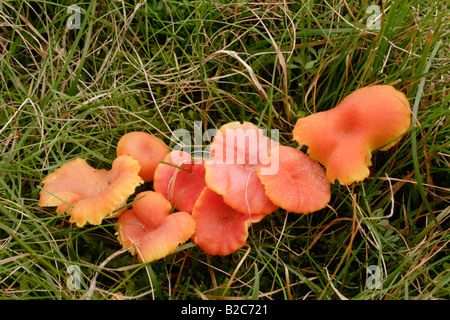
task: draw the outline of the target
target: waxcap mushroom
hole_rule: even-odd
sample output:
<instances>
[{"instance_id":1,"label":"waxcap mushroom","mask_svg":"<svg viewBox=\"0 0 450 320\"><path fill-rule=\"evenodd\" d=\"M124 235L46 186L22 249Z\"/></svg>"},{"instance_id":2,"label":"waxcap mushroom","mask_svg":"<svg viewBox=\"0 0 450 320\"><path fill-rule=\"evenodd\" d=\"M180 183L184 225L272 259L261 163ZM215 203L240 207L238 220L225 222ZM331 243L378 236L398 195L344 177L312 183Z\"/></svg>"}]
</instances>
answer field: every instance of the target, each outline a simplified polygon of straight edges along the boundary
<instances>
[{"instance_id":1,"label":"waxcap mushroom","mask_svg":"<svg viewBox=\"0 0 450 320\"><path fill-rule=\"evenodd\" d=\"M411 115L409 102L405 95L390 85L374 85L358 89L350 94L337 106L329 110L320 112L298 119L293 131L293 137L299 144L308 146L307 153L314 159L320 162L326 169L327 178L333 183L338 180L340 184L347 185L357 181L362 181L370 175L369 167L371 163L372 152L377 149L384 151L394 146L400 141L401 135L407 131L411 123Z\"/></svg>"},{"instance_id":2,"label":"waxcap mushroom","mask_svg":"<svg viewBox=\"0 0 450 320\"><path fill-rule=\"evenodd\" d=\"M183 243L189 240L195 230L195 221L189 213L181 211L171 213L172 207L169 201L160 193L153 191L145 191L136 195L132 208L121 215L117 221L117 233L119 242L134 255L137 254L139 262L150 262L161 259L172 253Z\"/></svg>"},{"instance_id":3,"label":"waxcap mushroom","mask_svg":"<svg viewBox=\"0 0 450 320\"><path fill-rule=\"evenodd\" d=\"M330 188L330 183L327 179L324 170L320 164L299 150L292 147L284 146L278 146L271 150L266 159L258 168L257 172L260 179L265 187L266 194L273 203L290 212L307 214L319 210L326 206L330 200L331 195ZM279 169L276 174L265 174L263 168L271 165L274 158L278 161Z\"/></svg>"},{"instance_id":4,"label":"waxcap mushroom","mask_svg":"<svg viewBox=\"0 0 450 320\"><path fill-rule=\"evenodd\" d=\"M130 156L120 156L114 160L111 170L107 171L103 169L98 170L89 165L85 159L79 158L68 162L64 164L45 177L42 182L44 186L40 192L39 205L43 207L57 206L57 213L65 212L71 215L69 222L76 223L77 227L81 227L88 223L95 225L99 225L105 217L111 216L116 210L125 205L128 198L135 192L135 188L144 182L139 176L138 173L140 169L139 163Z\"/></svg>"},{"instance_id":5,"label":"waxcap mushroom","mask_svg":"<svg viewBox=\"0 0 450 320\"><path fill-rule=\"evenodd\" d=\"M178 211L192 212L195 203L204 187L206 187L204 161L194 161L190 154L184 151L176 150L168 153L164 159L157 167L155 171L153 184L154 190L164 195Z\"/></svg>"},{"instance_id":6,"label":"waxcap mushroom","mask_svg":"<svg viewBox=\"0 0 450 320\"><path fill-rule=\"evenodd\" d=\"M269 214L276 210L278 207L272 203L265 193L264 188L256 173L256 169L264 159L270 149L279 143L264 135L263 130L249 122L230 122L219 128L210 145L210 159L205 161L205 180L208 187L215 192L221 195L226 204L239 211L244 212L250 215Z\"/></svg>"},{"instance_id":7,"label":"waxcap mushroom","mask_svg":"<svg viewBox=\"0 0 450 320\"><path fill-rule=\"evenodd\" d=\"M196 229L191 238L193 242L199 246L202 250L211 255L219 255L224 256L232 253L244 246L248 237L248 229L251 223L260 221L264 215L258 215L252 219L247 215L236 210L223 201L223 197L207 187L204 188L193 209L192 216L196 223Z\"/></svg>"},{"instance_id":8,"label":"waxcap mushroom","mask_svg":"<svg viewBox=\"0 0 450 320\"><path fill-rule=\"evenodd\" d=\"M116 151L118 156L123 155L129 155L138 161L141 167L139 174L145 182L149 182L153 180L154 172L159 162L163 160L169 150L162 140L147 132L134 131L126 134L121 137L117 145Z\"/></svg>"}]
</instances>

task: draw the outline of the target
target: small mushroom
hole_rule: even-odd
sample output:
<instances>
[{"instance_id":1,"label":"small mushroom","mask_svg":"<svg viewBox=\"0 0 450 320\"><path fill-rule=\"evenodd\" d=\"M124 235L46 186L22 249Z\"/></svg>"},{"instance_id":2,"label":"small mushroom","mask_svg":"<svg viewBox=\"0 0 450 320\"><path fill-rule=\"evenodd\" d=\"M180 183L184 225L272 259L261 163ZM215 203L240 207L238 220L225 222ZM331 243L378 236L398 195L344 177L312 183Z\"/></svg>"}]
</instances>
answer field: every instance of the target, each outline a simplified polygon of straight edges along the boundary
<instances>
[{"instance_id":1,"label":"small mushroom","mask_svg":"<svg viewBox=\"0 0 450 320\"><path fill-rule=\"evenodd\" d=\"M248 237L248 228L252 222L257 222L265 215L260 215L256 216L251 219L248 215L234 209L223 201L223 197L207 187L204 188L193 209L192 216L196 223L196 229L192 237L192 241L199 246L202 250L211 255L220 255L224 256L232 253L244 246Z\"/></svg>"},{"instance_id":2,"label":"small mushroom","mask_svg":"<svg viewBox=\"0 0 450 320\"><path fill-rule=\"evenodd\" d=\"M117 145L117 155L129 155L138 161L141 167L139 174L145 182L149 182L153 180L154 172L159 162L163 160L169 150L162 140L147 132L142 132L136 131L134 132L130 132L122 136Z\"/></svg>"},{"instance_id":3,"label":"small mushroom","mask_svg":"<svg viewBox=\"0 0 450 320\"><path fill-rule=\"evenodd\" d=\"M49 207L56 206L57 213L65 212L71 215L70 221L81 227L88 223L95 225L99 225L105 217L112 215L116 210L125 205L128 198L143 181L138 174L140 167L138 162L129 156L120 156L115 159L113 163L110 171L102 170L98 170L89 165L85 159L79 158L66 163L52 172L43 179L43 187L40 193L39 205L43 207Z\"/></svg>"},{"instance_id":4,"label":"small mushroom","mask_svg":"<svg viewBox=\"0 0 450 320\"><path fill-rule=\"evenodd\" d=\"M262 130L252 123L246 122L242 124L238 122L231 122L220 127L213 140L210 146L210 159L205 161L205 180L208 187L215 192L223 196L223 201L236 210L252 215L269 214L276 210L278 207L272 203L265 193L264 188L256 173L257 168L264 159L270 149L279 143L265 136Z\"/></svg>"},{"instance_id":5,"label":"small mushroom","mask_svg":"<svg viewBox=\"0 0 450 320\"><path fill-rule=\"evenodd\" d=\"M375 85L356 90L345 98L339 105L332 109L310 115L304 118L298 119L293 131L293 137L297 142L308 146L307 154L325 166L328 180L333 183L338 180L340 184L347 185L357 181L362 181L370 175L369 167L371 163L372 151L378 149L385 151L398 143L401 135L407 131L410 126L411 120L410 105L408 100L404 94L389 85Z\"/></svg>"},{"instance_id":6,"label":"small mushroom","mask_svg":"<svg viewBox=\"0 0 450 320\"><path fill-rule=\"evenodd\" d=\"M265 161L257 169L258 176L265 187L266 194L273 203L289 212L300 213L310 213L324 208L330 200L330 183L327 179L324 170L320 164L299 150L288 146L279 146L270 151ZM272 167L273 160L278 164L278 172L268 174L264 173L264 168Z\"/></svg>"},{"instance_id":7,"label":"small mushroom","mask_svg":"<svg viewBox=\"0 0 450 320\"><path fill-rule=\"evenodd\" d=\"M155 171L153 184L154 190L164 195L178 211L192 212L195 203L201 192L206 185L205 180L205 171L203 158L198 162L193 159L189 153L182 151L171 151L157 167Z\"/></svg>"},{"instance_id":8,"label":"small mushroom","mask_svg":"<svg viewBox=\"0 0 450 320\"><path fill-rule=\"evenodd\" d=\"M118 239L124 248L128 248L131 254L137 255L139 262L150 262L161 259L172 253L182 244L189 240L195 230L195 221L189 213L180 211L171 214L172 207L169 201L160 193L153 191L145 191L136 195L132 208L121 215L117 221L117 227Z\"/></svg>"}]
</instances>

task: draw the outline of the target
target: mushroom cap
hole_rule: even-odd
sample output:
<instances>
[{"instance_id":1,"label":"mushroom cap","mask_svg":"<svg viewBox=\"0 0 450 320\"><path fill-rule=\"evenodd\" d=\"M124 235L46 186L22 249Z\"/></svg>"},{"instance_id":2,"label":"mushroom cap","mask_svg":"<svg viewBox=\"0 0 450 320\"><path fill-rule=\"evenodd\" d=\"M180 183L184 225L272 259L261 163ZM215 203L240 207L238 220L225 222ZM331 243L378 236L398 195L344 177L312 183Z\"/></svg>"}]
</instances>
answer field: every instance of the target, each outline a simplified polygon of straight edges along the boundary
<instances>
[{"instance_id":1,"label":"mushroom cap","mask_svg":"<svg viewBox=\"0 0 450 320\"><path fill-rule=\"evenodd\" d=\"M144 182L139 176L138 173L140 169L139 163L130 156L120 156L115 159L109 172L103 169L98 170L92 167L81 157L66 163L48 175L43 180L43 190L40 191L39 205L43 207L57 206L57 212L60 213L64 211L71 215L70 221L81 227L88 223L95 225L99 225L103 219L125 204L129 196L135 192L135 188Z\"/></svg>"},{"instance_id":2,"label":"mushroom cap","mask_svg":"<svg viewBox=\"0 0 450 320\"><path fill-rule=\"evenodd\" d=\"M134 132L130 132L122 136L117 145L116 151L118 156L123 155L129 155L138 161L141 167L139 174L145 182L149 182L153 180L154 172L159 162L163 160L169 150L163 141L149 133L136 131Z\"/></svg>"},{"instance_id":3,"label":"mushroom cap","mask_svg":"<svg viewBox=\"0 0 450 320\"><path fill-rule=\"evenodd\" d=\"M161 194L157 192L148 190L141 192L136 195L132 204L132 208L135 213L136 217L140 220L142 224L148 227L155 227L159 226L162 222L172 211L172 207L169 201Z\"/></svg>"},{"instance_id":4,"label":"mushroom cap","mask_svg":"<svg viewBox=\"0 0 450 320\"><path fill-rule=\"evenodd\" d=\"M195 230L195 221L189 213L180 211L171 214L171 204L162 194L152 191L144 191L137 195L131 209L122 214L117 221L118 240L125 247L129 247L130 253L137 254L139 262L151 262L162 258L172 253L177 249L179 245L189 240Z\"/></svg>"},{"instance_id":5,"label":"mushroom cap","mask_svg":"<svg viewBox=\"0 0 450 320\"><path fill-rule=\"evenodd\" d=\"M327 179L324 170L320 164L299 150L291 147L284 146L280 146L271 150L268 155L266 160L258 168L257 174L265 187L266 194L273 203L289 212L300 213L310 213L324 208L330 200L331 195L330 190L330 183ZM264 169L272 166L273 161L278 162L278 171L274 174L264 174Z\"/></svg>"},{"instance_id":6,"label":"mushroom cap","mask_svg":"<svg viewBox=\"0 0 450 320\"><path fill-rule=\"evenodd\" d=\"M207 187L204 188L193 209L192 216L196 223L196 229L192 237L192 241L208 254L213 255L220 255L224 256L232 253L244 246L248 236L248 229L251 222L249 216L234 209L223 201L223 197Z\"/></svg>"},{"instance_id":7,"label":"mushroom cap","mask_svg":"<svg viewBox=\"0 0 450 320\"><path fill-rule=\"evenodd\" d=\"M304 118L298 119L293 131L293 137L297 142L308 146L307 154L325 166L327 178L333 183L336 179L342 184L350 184L356 181L361 181L368 177L370 173L368 168L371 164L371 152L377 149L384 151L398 143L402 134L407 131L411 124L410 103L404 94L389 85L375 85L356 90L345 98L339 105L332 109L310 115Z\"/></svg>"},{"instance_id":8,"label":"mushroom cap","mask_svg":"<svg viewBox=\"0 0 450 320\"><path fill-rule=\"evenodd\" d=\"M222 126L217 132L210 146L210 159L205 161L205 180L207 185L210 189L223 196L223 200L230 206L235 209L242 212L253 215L269 214L276 210L278 207L272 203L265 193L264 188L256 173L257 168L264 159L270 149L279 144L264 135L262 130L252 123L246 122L242 124L238 122L232 122Z\"/></svg>"},{"instance_id":9,"label":"mushroom cap","mask_svg":"<svg viewBox=\"0 0 450 320\"><path fill-rule=\"evenodd\" d=\"M201 192L206 185L205 180L205 171L203 158L200 162L195 162L188 152L181 151L171 151L157 167L155 171L153 184L154 190L164 195L178 211L192 212L195 203Z\"/></svg>"}]
</instances>

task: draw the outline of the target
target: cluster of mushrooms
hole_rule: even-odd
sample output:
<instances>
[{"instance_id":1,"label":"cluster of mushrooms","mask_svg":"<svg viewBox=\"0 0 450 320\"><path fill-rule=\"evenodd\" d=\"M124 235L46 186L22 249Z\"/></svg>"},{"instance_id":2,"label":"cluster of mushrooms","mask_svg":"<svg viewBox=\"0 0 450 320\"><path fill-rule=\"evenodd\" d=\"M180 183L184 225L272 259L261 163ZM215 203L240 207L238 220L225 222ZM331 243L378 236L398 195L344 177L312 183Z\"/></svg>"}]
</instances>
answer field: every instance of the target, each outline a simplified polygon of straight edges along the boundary
<instances>
[{"instance_id":1,"label":"cluster of mushrooms","mask_svg":"<svg viewBox=\"0 0 450 320\"><path fill-rule=\"evenodd\" d=\"M111 170L96 169L80 158L67 162L44 178L39 203L42 207L57 206L56 212L70 215L70 221L82 228L85 224L98 225L106 218L116 218L117 240L142 262L151 262L162 258L175 251L179 245L191 240L208 254L225 256L232 253L245 245L250 224L259 222L266 216L280 208L293 213L310 213L324 208L330 200L330 184L338 182L345 185L368 178L373 150L386 150L395 145L411 125L410 105L405 95L389 85L375 85L356 90L334 108L298 119L293 131L293 137L299 144L308 146L307 154L294 147L284 146L264 135L262 130L252 123L231 122L221 126L210 145L210 158L197 161L187 152L180 150L170 150L160 139L147 132L129 132L119 140L117 147L117 157L113 162ZM129 204L129 198L143 182L153 182L153 190L139 192ZM238 144L229 142L243 133L252 143ZM262 150L270 150L262 156L258 153ZM275 162L277 170L268 170Z\"/></svg>"}]
</instances>

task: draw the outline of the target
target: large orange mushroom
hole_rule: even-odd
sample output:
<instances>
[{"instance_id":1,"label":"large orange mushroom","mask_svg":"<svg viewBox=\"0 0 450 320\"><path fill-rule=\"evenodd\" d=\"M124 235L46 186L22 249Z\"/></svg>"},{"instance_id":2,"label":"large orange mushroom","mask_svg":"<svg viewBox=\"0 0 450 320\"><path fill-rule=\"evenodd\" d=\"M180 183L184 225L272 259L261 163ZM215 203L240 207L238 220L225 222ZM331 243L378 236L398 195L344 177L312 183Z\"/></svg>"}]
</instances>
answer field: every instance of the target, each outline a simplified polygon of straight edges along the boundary
<instances>
[{"instance_id":1,"label":"large orange mushroom","mask_svg":"<svg viewBox=\"0 0 450 320\"><path fill-rule=\"evenodd\" d=\"M206 187L201 193L193 209L192 216L196 223L196 229L192 237L192 241L199 246L202 250L211 255L220 255L224 256L232 253L244 246L248 237L248 229L252 222L259 222L265 215L255 215L251 218L246 214L236 210L223 201L223 197Z\"/></svg>"},{"instance_id":2,"label":"large orange mushroom","mask_svg":"<svg viewBox=\"0 0 450 320\"><path fill-rule=\"evenodd\" d=\"M43 179L43 187L40 193L39 205L43 207L57 206L57 213L65 212L71 216L69 221L75 223L79 228L88 223L95 225L99 225L105 217L112 215L117 210L124 206L129 196L135 192L135 188L144 182L139 176L138 173L140 169L139 163L131 157L127 156L120 156L114 160L110 171L96 169L89 165L85 159L79 158L66 163L52 172Z\"/></svg>"},{"instance_id":3,"label":"large orange mushroom","mask_svg":"<svg viewBox=\"0 0 450 320\"><path fill-rule=\"evenodd\" d=\"M268 152L279 143L264 135L264 132L255 125L248 122L241 123L237 122L230 122L219 128L210 146L210 159L205 161L205 179L206 183L209 188L222 196L224 201L230 206L236 210L243 212L249 215L269 214L276 210L278 207L272 203L265 193L264 188L256 173L257 168L265 158Z\"/></svg>"},{"instance_id":4,"label":"large orange mushroom","mask_svg":"<svg viewBox=\"0 0 450 320\"><path fill-rule=\"evenodd\" d=\"M398 143L401 135L407 131L410 126L411 121L410 104L405 95L390 85L375 85L358 89L346 97L339 105L332 109L307 116L298 120L293 131L293 137L300 144L308 146L307 154L325 166L327 178L333 183L338 180L340 184L347 185L357 181L361 181L369 176L372 152L377 149L385 151Z\"/></svg>"},{"instance_id":5,"label":"large orange mushroom","mask_svg":"<svg viewBox=\"0 0 450 320\"><path fill-rule=\"evenodd\" d=\"M178 211L192 212L195 203L201 192L206 185L205 180L205 170L203 160L198 162L193 159L190 154L184 151L171 151L157 167L155 171L153 184L154 190L164 195Z\"/></svg>"},{"instance_id":6,"label":"large orange mushroom","mask_svg":"<svg viewBox=\"0 0 450 320\"><path fill-rule=\"evenodd\" d=\"M169 151L168 147L164 143L163 141L151 134L146 132L134 131L126 134L121 137L117 145L117 156L125 155L129 155L138 161L141 167L139 174L145 182L149 182L153 180L154 172L157 166L164 158Z\"/></svg>"},{"instance_id":7,"label":"large orange mushroom","mask_svg":"<svg viewBox=\"0 0 450 320\"><path fill-rule=\"evenodd\" d=\"M290 212L307 214L319 210L325 207L330 200L331 195L330 190L330 183L327 179L324 170L320 164L299 150L288 146L279 146L271 150L266 159L258 168L257 172L260 179L265 187L266 194L273 203ZM264 168L271 167L274 160L278 166L278 172L269 174L264 173Z\"/></svg>"},{"instance_id":8,"label":"large orange mushroom","mask_svg":"<svg viewBox=\"0 0 450 320\"><path fill-rule=\"evenodd\" d=\"M153 191L145 191L136 195L132 208L121 215L117 221L118 241L134 255L137 254L139 262L150 262L161 259L172 253L182 244L189 240L195 230L196 223L189 213L180 211L171 214L172 207L169 201L160 193Z\"/></svg>"}]
</instances>

